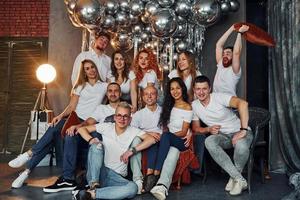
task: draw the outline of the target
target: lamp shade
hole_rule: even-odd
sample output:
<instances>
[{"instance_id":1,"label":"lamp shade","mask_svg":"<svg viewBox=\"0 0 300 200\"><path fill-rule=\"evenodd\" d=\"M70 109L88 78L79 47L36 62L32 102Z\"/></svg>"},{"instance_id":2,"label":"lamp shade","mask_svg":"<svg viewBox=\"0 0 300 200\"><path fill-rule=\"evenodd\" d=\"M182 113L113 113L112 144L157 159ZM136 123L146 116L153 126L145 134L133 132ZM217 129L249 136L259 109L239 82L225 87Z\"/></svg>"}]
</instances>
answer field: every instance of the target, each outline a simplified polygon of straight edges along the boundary
<instances>
[{"instance_id":1,"label":"lamp shade","mask_svg":"<svg viewBox=\"0 0 300 200\"><path fill-rule=\"evenodd\" d=\"M39 81L41 81L41 82L46 84L51 82L55 79L56 75L56 71L54 67L52 65L48 64L43 64L41 65L40 65L36 71L36 75Z\"/></svg>"}]
</instances>

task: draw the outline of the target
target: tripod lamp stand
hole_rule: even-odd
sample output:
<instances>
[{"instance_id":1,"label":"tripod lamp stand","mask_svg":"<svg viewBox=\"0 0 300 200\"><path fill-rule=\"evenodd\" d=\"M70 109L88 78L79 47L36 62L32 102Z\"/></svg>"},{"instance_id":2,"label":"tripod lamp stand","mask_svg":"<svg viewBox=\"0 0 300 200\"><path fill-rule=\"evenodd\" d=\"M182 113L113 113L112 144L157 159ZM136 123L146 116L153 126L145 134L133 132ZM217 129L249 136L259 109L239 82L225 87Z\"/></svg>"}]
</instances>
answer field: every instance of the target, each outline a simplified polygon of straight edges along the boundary
<instances>
[{"instance_id":1,"label":"tripod lamp stand","mask_svg":"<svg viewBox=\"0 0 300 200\"><path fill-rule=\"evenodd\" d=\"M46 106L47 98L46 93L47 95L47 90L46 85L54 80L56 76L56 71L54 67L52 65L48 64L41 64L36 71L36 75L38 80L43 83L43 86L39 92L38 96L35 102L33 110L34 114L34 118L38 118L33 120L31 117L30 120L29 120L25 136L23 140L22 147L20 153L21 154L22 154L24 149L27 138L30 130L32 126L31 126L34 121L38 122L37 123L36 129L36 138L38 141L39 128L39 124L40 112L46 111L48 110Z\"/></svg>"}]
</instances>

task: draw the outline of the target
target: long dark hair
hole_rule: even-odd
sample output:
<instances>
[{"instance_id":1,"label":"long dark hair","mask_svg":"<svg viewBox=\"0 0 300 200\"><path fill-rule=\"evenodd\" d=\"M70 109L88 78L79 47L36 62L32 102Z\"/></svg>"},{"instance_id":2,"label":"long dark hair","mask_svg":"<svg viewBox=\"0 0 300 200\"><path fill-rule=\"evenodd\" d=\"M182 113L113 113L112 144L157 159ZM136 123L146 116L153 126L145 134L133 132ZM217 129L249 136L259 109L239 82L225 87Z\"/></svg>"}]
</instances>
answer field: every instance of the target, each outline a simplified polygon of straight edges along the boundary
<instances>
[{"instance_id":1,"label":"long dark hair","mask_svg":"<svg viewBox=\"0 0 300 200\"><path fill-rule=\"evenodd\" d=\"M171 94L170 89L171 83L176 82L180 85L182 91L182 95L183 101L187 102L188 104L188 95L186 86L182 79L178 77L174 78L171 78L173 79L169 80L166 87L164 100L162 108L162 112L160 116L159 124L164 127L166 127L169 122L171 111L173 109L175 102L175 101Z\"/></svg>"},{"instance_id":2,"label":"long dark hair","mask_svg":"<svg viewBox=\"0 0 300 200\"><path fill-rule=\"evenodd\" d=\"M128 79L129 73L129 69L128 60L124 52L119 51L115 51L112 55L112 59L111 66L112 75L115 77L115 81L117 81L119 77L119 73L118 75L117 70L115 66L114 59L116 54L120 54L123 57L124 61L124 69L122 73L122 78L125 83Z\"/></svg>"}]
</instances>

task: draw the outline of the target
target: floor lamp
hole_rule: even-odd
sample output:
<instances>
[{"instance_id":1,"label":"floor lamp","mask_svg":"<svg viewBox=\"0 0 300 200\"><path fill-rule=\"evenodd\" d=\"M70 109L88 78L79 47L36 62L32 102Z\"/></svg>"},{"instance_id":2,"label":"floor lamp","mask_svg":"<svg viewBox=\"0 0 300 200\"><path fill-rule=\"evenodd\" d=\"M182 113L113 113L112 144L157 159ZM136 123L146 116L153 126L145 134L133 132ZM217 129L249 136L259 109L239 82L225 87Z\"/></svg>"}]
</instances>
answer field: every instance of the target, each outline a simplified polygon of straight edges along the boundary
<instances>
[{"instance_id":1,"label":"floor lamp","mask_svg":"<svg viewBox=\"0 0 300 200\"><path fill-rule=\"evenodd\" d=\"M36 71L36 73L37 79L43 83L43 86L39 92L38 96L35 102L33 110L36 114L36 112L38 113L33 116L37 116L37 138L38 140L39 128L39 116L41 111L43 111L47 110L46 105L47 95L46 97L47 92L46 85L54 80L56 76L56 71L54 67L52 65L48 64L41 64ZM30 117L27 128L25 136L23 140L22 147L20 153L21 154L22 154L24 149L27 138L33 122L33 121Z\"/></svg>"}]
</instances>

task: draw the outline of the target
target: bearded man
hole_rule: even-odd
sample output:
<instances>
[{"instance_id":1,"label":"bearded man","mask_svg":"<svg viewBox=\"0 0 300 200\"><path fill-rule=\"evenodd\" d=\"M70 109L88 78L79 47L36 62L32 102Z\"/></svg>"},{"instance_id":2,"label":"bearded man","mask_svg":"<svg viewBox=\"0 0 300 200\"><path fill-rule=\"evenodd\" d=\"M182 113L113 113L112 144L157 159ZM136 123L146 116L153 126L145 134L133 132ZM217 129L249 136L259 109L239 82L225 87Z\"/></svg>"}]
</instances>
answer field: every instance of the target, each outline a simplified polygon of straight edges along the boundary
<instances>
[{"instance_id":1,"label":"bearded man","mask_svg":"<svg viewBox=\"0 0 300 200\"><path fill-rule=\"evenodd\" d=\"M217 71L214 79L213 86L213 91L220 93L226 93L233 96L237 96L236 93L236 86L241 76L240 57L241 56L242 44L241 35L245 32L249 30L249 26L244 25L239 28L234 47L229 46L224 48L224 45L228 38L234 30L234 25L232 25L221 37L216 44L216 53Z\"/></svg>"}]
</instances>

